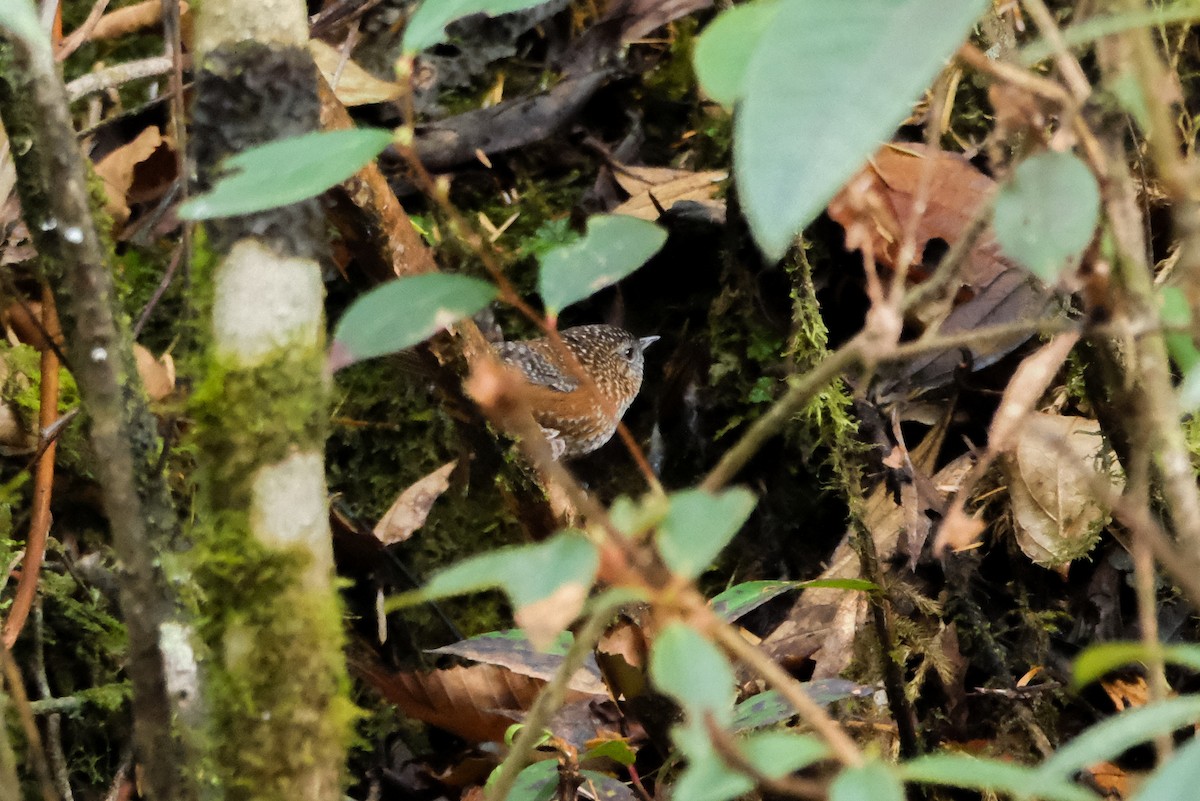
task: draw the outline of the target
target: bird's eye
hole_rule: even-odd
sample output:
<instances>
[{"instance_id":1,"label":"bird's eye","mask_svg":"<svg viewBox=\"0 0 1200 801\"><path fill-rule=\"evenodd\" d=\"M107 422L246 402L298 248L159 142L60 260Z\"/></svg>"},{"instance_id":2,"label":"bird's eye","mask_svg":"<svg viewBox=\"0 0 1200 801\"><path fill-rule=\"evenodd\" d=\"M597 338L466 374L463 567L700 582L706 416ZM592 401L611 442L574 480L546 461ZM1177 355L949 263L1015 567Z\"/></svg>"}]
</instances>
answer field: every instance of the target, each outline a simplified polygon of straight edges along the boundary
<instances>
[{"instance_id":1,"label":"bird's eye","mask_svg":"<svg viewBox=\"0 0 1200 801\"><path fill-rule=\"evenodd\" d=\"M623 357L628 360L633 360L635 353L635 347L632 345L628 345L623 348L621 352Z\"/></svg>"}]
</instances>

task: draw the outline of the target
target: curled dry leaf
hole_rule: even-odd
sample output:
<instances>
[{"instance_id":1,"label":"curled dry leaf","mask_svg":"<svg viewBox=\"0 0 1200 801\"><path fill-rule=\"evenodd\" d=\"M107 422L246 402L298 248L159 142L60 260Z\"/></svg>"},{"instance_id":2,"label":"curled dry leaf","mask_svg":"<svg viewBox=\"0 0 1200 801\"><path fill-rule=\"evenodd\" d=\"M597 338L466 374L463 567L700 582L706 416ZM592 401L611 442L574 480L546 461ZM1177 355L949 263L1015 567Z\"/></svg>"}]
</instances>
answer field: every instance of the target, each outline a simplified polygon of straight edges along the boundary
<instances>
[{"instance_id":1,"label":"curled dry leaf","mask_svg":"<svg viewBox=\"0 0 1200 801\"><path fill-rule=\"evenodd\" d=\"M387 102L398 99L403 93L403 89L399 83L382 80L373 76L352 59L346 59L343 66L341 50L316 39L309 41L309 48L316 64L328 84L334 88L334 93L344 106L348 107ZM341 64L340 75L337 73ZM336 85L333 79L337 76Z\"/></svg>"},{"instance_id":2,"label":"curled dry leaf","mask_svg":"<svg viewBox=\"0 0 1200 801\"><path fill-rule=\"evenodd\" d=\"M1124 482L1105 458L1106 447L1097 422L1086 418L1037 413L1026 419L1012 453L1001 459L1007 478L1016 539L1023 552L1036 563L1053 569L1085 555L1093 548L1109 518L1109 508L1102 493L1097 493L1097 481L1119 493Z\"/></svg>"},{"instance_id":3,"label":"curled dry leaf","mask_svg":"<svg viewBox=\"0 0 1200 801\"><path fill-rule=\"evenodd\" d=\"M169 354L165 354L160 358L155 358L149 350L140 344L134 344L134 350L137 369L145 389L148 398L152 401L158 401L164 399L174 391L176 375L173 360Z\"/></svg>"},{"instance_id":4,"label":"curled dry leaf","mask_svg":"<svg viewBox=\"0 0 1200 801\"><path fill-rule=\"evenodd\" d=\"M473 742L493 741L502 742L509 726L520 719L532 703L546 682L517 674L499 666L483 664L425 673L392 673L380 665L351 657L351 670L407 715L455 734ZM565 698L570 701L597 697L568 690Z\"/></svg>"},{"instance_id":5,"label":"curled dry leaf","mask_svg":"<svg viewBox=\"0 0 1200 801\"><path fill-rule=\"evenodd\" d=\"M405 541L425 523L433 504L449 486L449 477L457 465L457 459L438 468L417 481L403 491L373 529L375 535L385 546Z\"/></svg>"},{"instance_id":6,"label":"curled dry leaf","mask_svg":"<svg viewBox=\"0 0 1200 801\"><path fill-rule=\"evenodd\" d=\"M722 182L728 178L728 172L719 170L696 172L671 168L634 166L615 164L613 168L613 177L630 198L614 209L612 213L654 221L660 217L659 208L669 209L677 202L690 201L704 205L724 207L722 202L713 199Z\"/></svg>"},{"instance_id":7,"label":"curled dry leaf","mask_svg":"<svg viewBox=\"0 0 1200 801\"><path fill-rule=\"evenodd\" d=\"M989 200L996 189L996 183L960 155L944 151L932 151L920 144L886 145L876 153L865 168L829 203L828 214L850 233L869 238L877 261L889 267L895 267L906 231L923 193L926 201L925 209L915 227L915 261L919 267L922 252L931 240L939 239L948 244L961 239L975 213ZM964 284L971 288L987 286L1002 272L1017 266L1004 259L993 236L988 231L978 240L960 274Z\"/></svg>"},{"instance_id":8,"label":"curled dry leaf","mask_svg":"<svg viewBox=\"0 0 1200 801\"><path fill-rule=\"evenodd\" d=\"M163 136L157 127L149 126L130 142L114 150L96 164L95 169L103 182L106 195L106 208L116 225L122 225L130 216L131 193L139 166L148 162L161 147L170 152L172 146L169 139ZM151 183L162 183L151 178ZM171 164L175 163L172 155Z\"/></svg>"}]
</instances>

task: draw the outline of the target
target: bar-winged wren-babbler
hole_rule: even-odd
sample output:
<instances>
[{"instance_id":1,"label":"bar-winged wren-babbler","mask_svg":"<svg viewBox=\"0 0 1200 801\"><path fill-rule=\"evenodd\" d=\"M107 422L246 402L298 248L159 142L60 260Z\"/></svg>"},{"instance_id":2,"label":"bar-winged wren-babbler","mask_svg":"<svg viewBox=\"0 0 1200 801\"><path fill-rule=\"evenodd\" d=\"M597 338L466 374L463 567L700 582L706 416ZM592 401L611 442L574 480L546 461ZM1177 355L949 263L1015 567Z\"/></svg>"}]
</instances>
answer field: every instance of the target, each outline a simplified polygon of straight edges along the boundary
<instances>
[{"instance_id":1,"label":"bar-winged wren-babbler","mask_svg":"<svg viewBox=\"0 0 1200 801\"><path fill-rule=\"evenodd\" d=\"M503 362L519 371L530 385L528 397L532 415L549 440L557 459L578 457L598 449L612 437L620 420L640 390L643 378L645 348L660 337L654 336L639 338L619 327L603 324L592 324L563 329L560 333L563 344L575 357L594 385L594 390L581 380L547 338L497 343L493 347Z\"/></svg>"}]
</instances>

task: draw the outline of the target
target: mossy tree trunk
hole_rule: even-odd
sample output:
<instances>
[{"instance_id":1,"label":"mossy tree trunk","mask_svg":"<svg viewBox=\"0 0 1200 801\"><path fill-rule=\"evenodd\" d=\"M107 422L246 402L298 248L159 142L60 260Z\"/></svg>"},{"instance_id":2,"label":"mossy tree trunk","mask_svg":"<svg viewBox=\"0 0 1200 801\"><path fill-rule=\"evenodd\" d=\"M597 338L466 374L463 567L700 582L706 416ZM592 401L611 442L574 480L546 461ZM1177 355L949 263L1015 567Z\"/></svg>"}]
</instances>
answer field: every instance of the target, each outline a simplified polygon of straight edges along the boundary
<instances>
[{"instance_id":1,"label":"mossy tree trunk","mask_svg":"<svg viewBox=\"0 0 1200 801\"><path fill-rule=\"evenodd\" d=\"M338 798L353 708L347 697L339 601L335 591L323 459L327 417L322 283L316 258L323 244L324 226L320 206L313 200L253 215L217 221L205 227L216 262L212 274L212 340L204 377L193 398L200 439L202 514L197 569L208 603L204 632L212 659L213 760L228 798L321 800ZM196 97L191 140L201 186L211 183L223 158L264 142L309 132L318 126L317 72L308 53L306 7L298 0L245 3L234 0L208 0L198 5Z\"/></svg>"},{"instance_id":2,"label":"mossy tree trunk","mask_svg":"<svg viewBox=\"0 0 1200 801\"><path fill-rule=\"evenodd\" d=\"M199 773L188 747L188 732L199 727L203 712L198 700L198 672L193 652L191 629L175 593L187 577L170 575L180 530L161 464L162 445L136 369L128 324L117 303L111 259L95 222L86 163L76 140L62 81L48 46L0 36L0 114L11 142L24 218L38 251L37 263L61 313L68 365L78 384L88 419L90 441L119 567L119 599L129 638L128 670L133 688L134 736L144 795L155 801L184 801L198 797L195 780Z\"/></svg>"}]
</instances>

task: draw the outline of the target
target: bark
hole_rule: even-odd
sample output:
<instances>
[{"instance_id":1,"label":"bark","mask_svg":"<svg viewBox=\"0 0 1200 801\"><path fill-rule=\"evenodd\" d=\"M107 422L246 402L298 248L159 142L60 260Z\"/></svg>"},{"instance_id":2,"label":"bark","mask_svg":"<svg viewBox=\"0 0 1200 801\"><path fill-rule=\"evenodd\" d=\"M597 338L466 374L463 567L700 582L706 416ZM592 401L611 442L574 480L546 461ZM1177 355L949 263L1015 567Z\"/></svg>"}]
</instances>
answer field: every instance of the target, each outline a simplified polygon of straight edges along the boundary
<instances>
[{"instance_id":1,"label":"bark","mask_svg":"<svg viewBox=\"0 0 1200 801\"><path fill-rule=\"evenodd\" d=\"M217 262L212 275L212 340L205 377L192 399L205 468L201 476L203 543L198 566L208 601L204 636L214 657L213 756L228 798L338 800L353 708L347 696L339 599L335 590L323 458L328 414L323 311L323 286L316 257L324 245L324 219L316 199L251 215L215 221L205 226ZM302 3L276 1L260 4L208 0L199 9L196 40L200 45L191 141L201 187L217 177L221 160L255 145L319 128L318 75L305 46L307 26Z\"/></svg>"},{"instance_id":2,"label":"bark","mask_svg":"<svg viewBox=\"0 0 1200 801\"><path fill-rule=\"evenodd\" d=\"M145 796L160 801L197 798L186 735L200 715L189 630L163 566L177 542L177 521L159 460L162 446L137 373L127 326L117 307L110 263L92 216L86 164L75 138L62 81L48 52L25 47L20 41L0 39L0 115L8 132L18 176L18 190L45 279L53 290L62 320L68 358L90 418L89 434L115 551L121 563L120 602L130 642L128 671L133 685L134 732Z\"/></svg>"}]
</instances>

